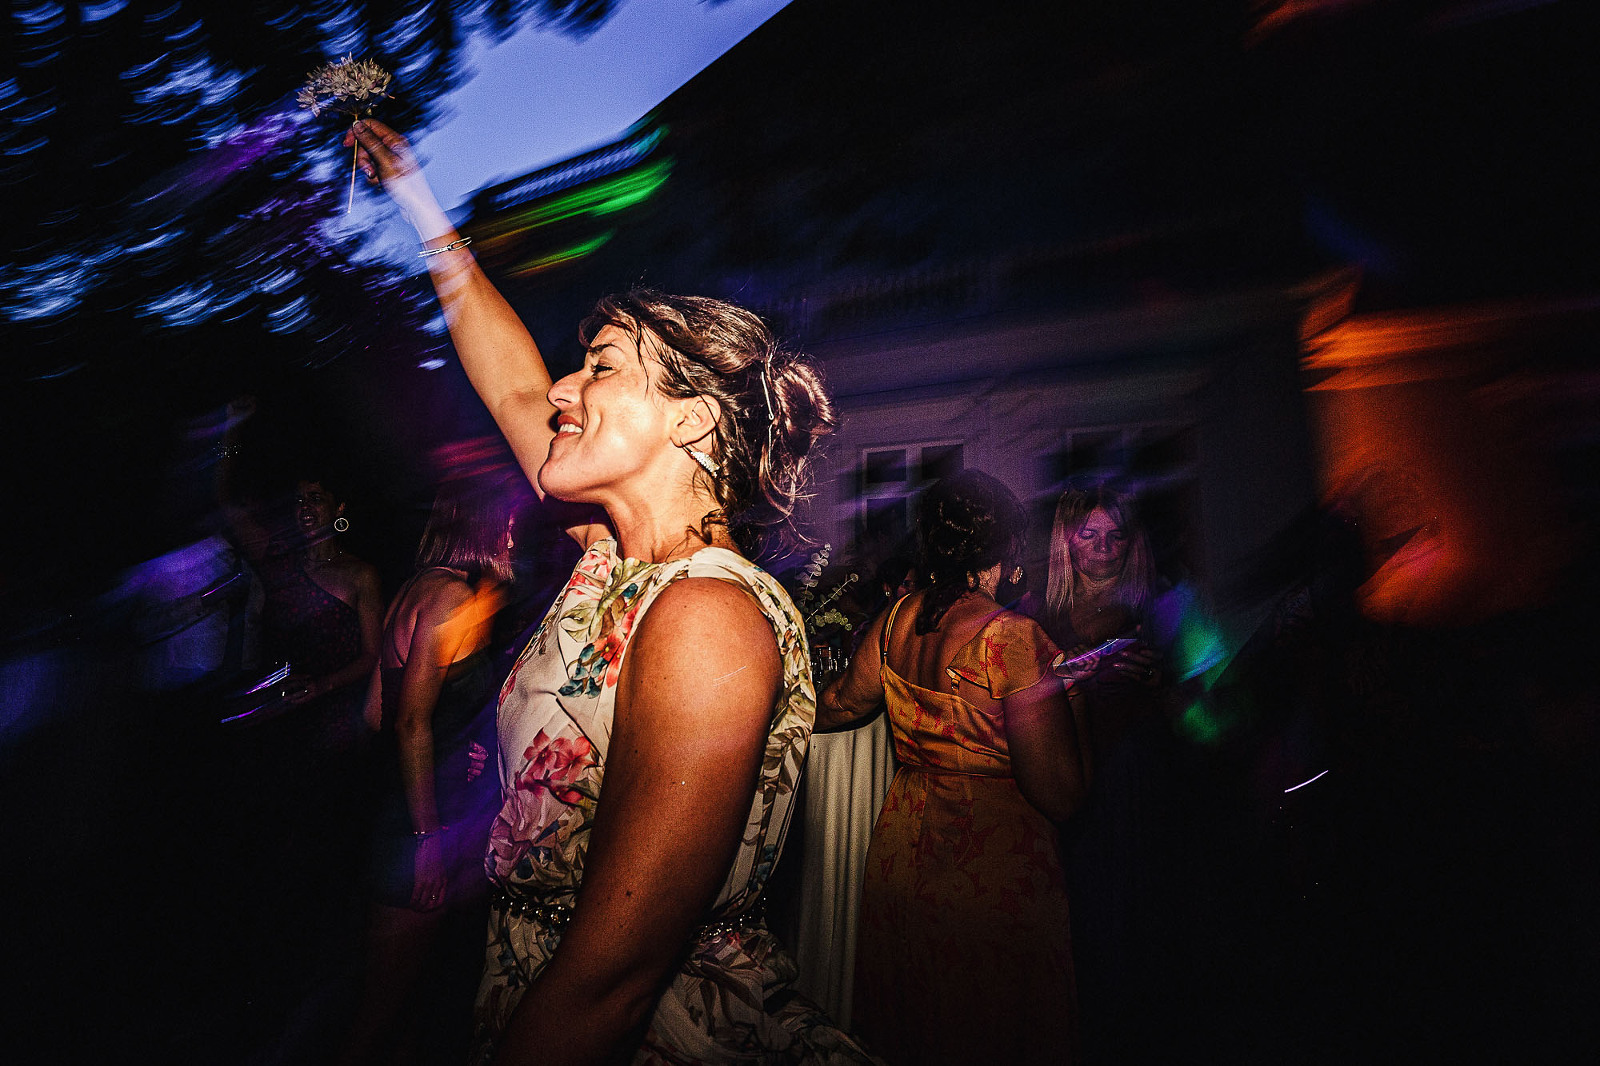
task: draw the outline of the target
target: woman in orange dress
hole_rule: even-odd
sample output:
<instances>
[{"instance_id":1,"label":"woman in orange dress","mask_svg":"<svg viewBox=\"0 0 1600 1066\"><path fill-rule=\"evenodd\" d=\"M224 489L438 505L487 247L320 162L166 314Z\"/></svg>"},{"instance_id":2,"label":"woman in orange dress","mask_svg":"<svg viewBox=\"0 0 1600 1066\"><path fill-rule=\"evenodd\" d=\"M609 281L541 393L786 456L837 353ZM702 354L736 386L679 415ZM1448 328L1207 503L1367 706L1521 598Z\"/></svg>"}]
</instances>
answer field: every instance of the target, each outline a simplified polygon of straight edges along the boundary
<instances>
[{"instance_id":1,"label":"woman in orange dress","mask_svg":"<svg viewBox=\"0 0 1600 1066\"><path fill-rule=\"evenodd\" d=\"M1014 496L993 477L967 470L929 488L918 509L923 589L898 599L872 623L848 671L823 691L818 724L837 728L865 718L886 700L899 768L874 831L868 855L855 986L854 1023L865 1040L892 1063L1071 1062L1076 1043L1076 1014L1067 899L1054 825L1071 815L1085 792L1087 771L1068 699L1049 669L1057 650L1034 621L1001 607L995 597L1004 578L1018 578L1025 514Z\"/></svg>"}]
</instances>

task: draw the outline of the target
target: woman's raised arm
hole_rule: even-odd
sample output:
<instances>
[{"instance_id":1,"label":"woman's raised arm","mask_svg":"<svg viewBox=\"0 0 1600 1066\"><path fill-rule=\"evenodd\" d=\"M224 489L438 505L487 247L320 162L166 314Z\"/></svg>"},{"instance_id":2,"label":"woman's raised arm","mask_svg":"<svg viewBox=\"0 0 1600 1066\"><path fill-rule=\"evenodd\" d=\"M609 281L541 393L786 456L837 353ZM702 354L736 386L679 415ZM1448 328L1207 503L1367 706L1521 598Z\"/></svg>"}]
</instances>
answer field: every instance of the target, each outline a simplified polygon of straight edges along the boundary
<instances>
[{"instance_id":1,"label":"woman's raised arm","mask_svg":"<svg viewBox=\"0 0 1600 1066\"><path fill-rule=\"evenodd\" d=\"M405 138L379 121L369 119L356 122L344 138L346 146L358 146L357 158L372 184L381 184L417 232L425 251L435 251L426 258L455 348L467 376L504 435L533 487L543 496L537 477L553 437L555 409L546 398L552 379L538 347L524 324L483 272L435 198Z\"/></svg>"}]
</instances>

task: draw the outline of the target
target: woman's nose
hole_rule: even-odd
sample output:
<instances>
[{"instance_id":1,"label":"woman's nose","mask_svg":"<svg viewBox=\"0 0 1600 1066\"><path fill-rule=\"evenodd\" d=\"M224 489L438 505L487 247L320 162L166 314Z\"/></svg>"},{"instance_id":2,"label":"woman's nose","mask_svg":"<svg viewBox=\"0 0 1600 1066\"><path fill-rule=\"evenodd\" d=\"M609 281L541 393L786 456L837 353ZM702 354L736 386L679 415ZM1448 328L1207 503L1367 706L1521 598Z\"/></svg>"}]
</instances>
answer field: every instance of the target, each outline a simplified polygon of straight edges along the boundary
<instances>
[{"instance_id":1,"label":"woman's nose","mask_svg":"<svg viewBox=\"0 0 1600 1066\"><path fill-rule=\"evenodd\" d=\"M547 393L547 399L554 405L560 408L575 402L578 390L575 381L579 372L575 372L555 381L550 387Z\"/></svg>"}]
</instances>

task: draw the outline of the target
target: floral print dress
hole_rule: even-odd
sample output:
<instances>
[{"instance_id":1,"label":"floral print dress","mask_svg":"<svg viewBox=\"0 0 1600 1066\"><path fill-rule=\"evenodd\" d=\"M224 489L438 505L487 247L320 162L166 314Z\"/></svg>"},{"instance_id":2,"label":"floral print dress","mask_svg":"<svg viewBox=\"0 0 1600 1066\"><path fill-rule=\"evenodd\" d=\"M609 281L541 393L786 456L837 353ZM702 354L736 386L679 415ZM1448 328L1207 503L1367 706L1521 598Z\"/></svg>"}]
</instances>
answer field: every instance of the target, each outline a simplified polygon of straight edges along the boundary
<instances>
[{"instance_id":1,"label":"floral print dress","mask_svg":"<svg viewBox=\"0 0 1600 1066\"><path fill-rule=\"evenodd\" d=\"M514 666L501 691L498 719L503 805L492 829L486 868L498 891L490 922L486 968L478 994L475 1061L486 1061L518 1002L558 949L562 928L576 904L606 761L623 655L639 621L665 587L688 576L730 581L750 593L773 627L783 665L783 684L770 722L763 765L739 850L693 947L659 1003L635 1063L861 1063L873 1061L811 1003L790 990L795 964L759 919L761 894L781 850L814 718L814 693L803 624L785 590L764 571L732 551L708 547L685 559L660 564L622 558L609 537L590 547Z\"/></svg>"},{"instance_id":2,"label":"floral print dress","mask_svg":"<svg viewBox=\"0 0 1600 1066\"><path fill-rule=\"evenodd\" d=\"M1004 1063L1008 1066L1062 1066L1076 1060L1076 1001L1068 903L1055 830L1048 819L1025 799L1014 777L1001 700L1038 684L1057 684L1048 667L1057 650L1034 621L1002 609L955 655L945 670L949 691L926 689L895 673L884 649L879 658L898 768L875 826L867 857L856 955L853 1024L890 1062L928 1066ZM973 704L957 692L962 679L988 692L993 702ZM895 605L884 631L893 629Z\"/></svg>"}]
</instances>

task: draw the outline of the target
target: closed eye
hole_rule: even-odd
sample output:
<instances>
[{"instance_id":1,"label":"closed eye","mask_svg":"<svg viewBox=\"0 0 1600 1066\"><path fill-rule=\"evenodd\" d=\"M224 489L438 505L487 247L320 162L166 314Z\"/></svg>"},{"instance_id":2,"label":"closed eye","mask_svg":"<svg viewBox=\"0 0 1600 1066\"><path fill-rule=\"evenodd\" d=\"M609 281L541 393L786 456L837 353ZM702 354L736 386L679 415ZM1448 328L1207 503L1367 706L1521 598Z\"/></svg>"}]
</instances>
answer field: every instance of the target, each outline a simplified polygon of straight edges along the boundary
<instances>
[{"instance_id":1,"label":"closed eye","mask_svg":"<svg viewBox=\"0 0 1600 1066\"><path fill-rule=\"evenodd\" d=\"M615 345L608 343L588 347L585 353L587 358L594 360L590 368L591 375L596 376L603 372L615 369L612 365L603 361L605 357L604 353L609 349L614 349Z\"/></svg>"}]
</instances>

